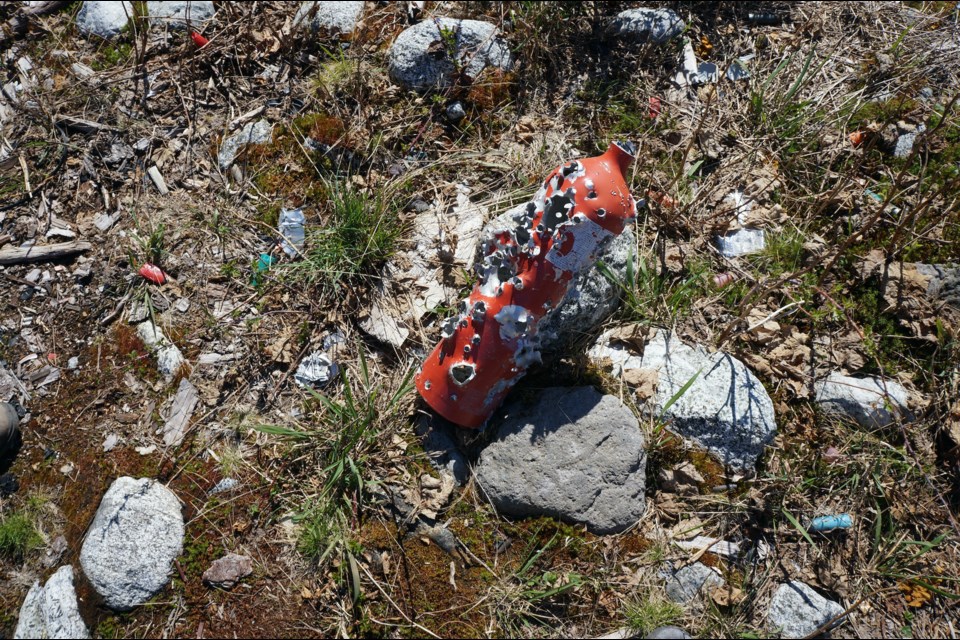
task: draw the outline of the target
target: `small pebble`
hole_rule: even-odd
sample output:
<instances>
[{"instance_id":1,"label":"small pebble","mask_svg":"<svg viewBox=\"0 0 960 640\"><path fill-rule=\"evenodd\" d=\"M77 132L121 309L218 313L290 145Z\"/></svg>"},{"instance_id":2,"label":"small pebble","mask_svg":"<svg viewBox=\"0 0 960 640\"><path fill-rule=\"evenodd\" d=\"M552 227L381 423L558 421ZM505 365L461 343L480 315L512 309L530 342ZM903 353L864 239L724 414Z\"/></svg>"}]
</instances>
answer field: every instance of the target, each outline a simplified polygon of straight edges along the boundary
<instances>
[{"instance_id":1,"label":"small pebble","mask_svg":"<svg viewBox=\"0 0 960 640\"><path fill-rule=\"evenodd\" d=\"M456 101L447 106L446 111L447 118L454 123L458 122L466 116L466 113L462 102Z\"/></svg>"},{"instance_id":2,"label":"small pebble","mask_svg":"<svg viewBox=\"0 0 960 640\"><path fill-rule=\"evenodd\" d=\"M238 481L233 478L224 478L208 491L208 495L213 495L232 490L238 485Z\"/></svg>"}]
</instances>

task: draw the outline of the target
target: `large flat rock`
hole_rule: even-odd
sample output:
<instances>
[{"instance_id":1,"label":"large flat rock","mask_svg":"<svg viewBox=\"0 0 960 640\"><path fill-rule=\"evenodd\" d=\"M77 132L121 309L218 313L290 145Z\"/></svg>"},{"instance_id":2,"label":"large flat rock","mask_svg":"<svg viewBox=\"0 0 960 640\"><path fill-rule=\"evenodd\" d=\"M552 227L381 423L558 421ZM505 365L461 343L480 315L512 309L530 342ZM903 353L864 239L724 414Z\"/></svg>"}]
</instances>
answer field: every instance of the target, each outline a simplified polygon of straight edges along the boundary
<instances>
[{"instance_id":1,"label":"large flat rock","mask_svg":"<svg viewBox=\"0 0 960 640\"><path fill-rule=\"evenodd\" d=\"M586 524L591 531L601 534L619 532L636 523L645 510L645 442L635 416L615 397L602 395L591 387L545 389L532 403L516 400L508 404L494 442L482 452L476 470L476 480L481 490L501 513L516 516L554 516L569 522Z\"/></svg>"},{"instance_id":2,"label":"large flat rock","mask_svg":"<svg viewBox=\"0 0 960 640\"><path fill-rule=\"evenodd\" d=\"M630 370L650 372L657 381L655 391L642 407L646 412L665 421L670 430L702 447L724 464L738 470L751 469L776 434L776 420L772 401L761 383L743 362L724 352L709 353L704 347L690 347L665 330L657 330L644 346L642 355L638 355L623 345L609 343L606 333L589 353L598 362L613 361L615 375Z\"/></svg>"}]
</instances>

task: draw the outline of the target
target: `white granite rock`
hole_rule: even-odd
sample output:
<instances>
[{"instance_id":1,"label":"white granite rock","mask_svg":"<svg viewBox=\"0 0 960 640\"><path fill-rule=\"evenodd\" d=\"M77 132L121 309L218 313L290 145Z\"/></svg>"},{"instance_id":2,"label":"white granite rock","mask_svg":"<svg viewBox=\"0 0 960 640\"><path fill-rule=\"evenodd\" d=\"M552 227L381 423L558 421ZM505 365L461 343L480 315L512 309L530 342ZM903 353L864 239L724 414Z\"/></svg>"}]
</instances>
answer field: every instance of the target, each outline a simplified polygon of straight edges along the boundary
<instances>
[{"instance_id":1,"label":"white granite rock","mask_svg":"<svg viewBox=\"0 0 960 640\"><path fill-rule=\"evenodd\" d=\"M213 2L206 0L181 1L147 1L147 11L152 24L167 24L170 28L183 29L189 26L195 27L213 17L215 13L215 8Z\"/></svg>"},{"instance_id":2,"label":"white granite rock","mask_svg":"<svg viewBox=\"0 0 960 640\"><path fill-rule=\"evenodd\" d=\"M656 371L658 380L655 393L643 406L643 410L656 417L662 417L669 429L705 449L722 463L739 470L751 469L776 433L776 420L772 401L760 381L741 361L723 352L709 353L702 347L691 348L664 330L658 330L647 342L641 356L621 343L612 344L609 337L611 332L604 334L588 354L599 363L612 362L615 376L628 369ZM680 395L680 390L689 382L690 386ZM677 399L666 409L672 398L678 394Z\"/></svg>"},{"instance_id":3,"label":"white granite rock","mask_svg":"<svg viewBox=\"0 0 960 640\"><path fill-rule=\"evenodd\" d=\"M222 172L226 171L230 166L243 146L249 144L264 144L273 141L273 126L266 120L247 123L238 133L224 139L218 152L218 164Z\"/></svg>"},{"instance_id":4,"label":"white granite rock","mask_svg":"<svg viewBox=\"0 0 960 640\"><path fill-rule=\"evenodd\" d=\"M94 1L88 0L83 3L76 19L76 24L79 30L85 34L97 36L108 39L119 35L134 15L134 10L131 2L123 1Z\"/></svg>"},{"instance_id":5,"label":"white granite rock","mask_svg":"<svg viewBox=\"0 0 960 640\"><path fill-rule=\"evenodd\" d=\"M804 638L832 619L842 614L844 609L840 604L825 598L804 583L797 581L791 581L780 586L774 594L767 617L771 631L778 633L784 638Z\"/></svg>"},{"instance_id":6,"label":"white granite rock","mask_svg":"<svg viewBox=\"0 0 960 640\"><path fill-rule=\"evenodd\" d=\"M913 418L908 408L909 392L897 382L876 377L853 378L833 371L826 379L815 384L816 400L824 411L849 417L862 426L868 428L884 427L890 425L899 417Z\"/></svg>"},{"instance_id":7,"label":"white granite rock","mask_svg":"<svg viewBox=\"0 0 960 640\"><path fill-rule=\"evenodd\" d=\"M681 34L686 26L677 14L668 9L636 8L620 12L611 22L608 31L613 34L624 38L641 42L652 42L658 44L663 44Z\"/></svg>"},{"instance_id":8,"label":"white granite rock","mask_svg":"<svg viewBox=\"0 0 960 640\"><path fill-rule=\"evenodd\" d=\"M470 78L476 78L488 65L508 72L513 67L513 58L507 45L499 36L499 30L492 24L481 21L440 17L430 20L425 20L404 30L391 45L388 56L388 71L391 79L402 87L421 92L448 86L458 68Z\"/></svg>"},{"instance_id":9,"label":"white granite rock","mask_svg":"<svg viewBox=\"0 0 960 640\"><path fill-rule=\"evenodd\" d=\"M72 566L68 565L62 567L53 574L42 588L38 581L32 586L25 599L21 608L18 623L13 638L90 638L89 631L79 613Z\"/></svg>"},{"instance_id":10,"label":"white granite rock","mask_svg":"<svg viewBox=\"0 0 960 640\"><path fill-rule=\"evenodd\" d=\"M120 477L113 483L104 496L84 540L80 555L80 562L85 575L110 608L120 611L127 611L153 597L166 585L175 559L182 552L184 525L180 503L174 493L153 479Z\"/></svg>"},{"instance_id":11,"label":"white granite rock","mask_svg":"<svg viewBox=\"0 0 960 640\"><path fill-rule=\"evenodd\" d=\"M313 31L334 35L347 36L352 34L362 14L364 7L364 1L348 1L307 1L302 3L295 14L293 21L294 27L306 27Z\"/></svg>"}]
</instances>

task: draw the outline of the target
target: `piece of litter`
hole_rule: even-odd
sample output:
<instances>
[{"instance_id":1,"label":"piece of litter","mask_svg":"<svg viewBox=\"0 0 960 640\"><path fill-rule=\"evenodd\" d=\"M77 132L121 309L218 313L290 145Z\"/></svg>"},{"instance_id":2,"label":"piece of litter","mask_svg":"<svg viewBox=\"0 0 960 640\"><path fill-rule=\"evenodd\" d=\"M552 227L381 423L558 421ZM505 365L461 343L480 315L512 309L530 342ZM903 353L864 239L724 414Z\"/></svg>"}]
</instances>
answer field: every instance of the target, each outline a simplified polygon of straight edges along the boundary
<instances>
[{"instance_id":1,"label":"piece of litter","mask_svg":"<svg viewBox=\"0 0 960 640\"><path fill-rule=\"evenodd\" d=\"M138 272L142 277L158 285L164 284L166 280L166 274L158 267L148 262L142 265Z\"/></svg>"},{"instance_id":2,"label":"piece of litter","mask_svg":"<svg viewBox=\"0 0 960 640\"><path fill-rule=\"evenodd\" d=\"M161 195L168 195L169 190L163 177L158 168L155 165L148 168L147 173L151 180L159 191Z\"/></svg>"},{"instance_id":3,"label":"piece of litter","mask_svg":"<svg viewBox=\"0 0 960 640\"><path fill-rule=\"evenodd\" d=\"M751 75L749 70L741 59L737 59L727 68L726 76L729 80L734 81L749 79Z\"/></svg>"},{"instance_id":4,"label":"piece of litter","mask_svg":"<svg viewBox=\"0 0 960 640\"><path fill-rule=\"evenodd\" d=\"M719 75L719 69L714 63L697 63L696 54L690 41L686 39L683 52L683 60L681 66L681 70L676 73L675 82L681 87L694 86L718 81Z\"/></svg>"},{"instance_id":5,"label":"piece of litter","mask_svg":"<svg viewBox=\"0 0 960 640\"><path fill-rule=\"evenodd\" d=\"M840 515L822 516L813 518L808 528L809 531L820 532L822 533L838 529L847 529L852 527L852 517L848 514L838 514Z\"/></svg>"},{"instance_id":6,"label":"piece of litter","mask_svg":"<svg viewBox=\"0 0 960 640\"><path fill-rule=\"evenodd\" d=\"M115 448L119 442L120 439L118 435L114 434L109 434L104 441L102 446L104 452L108 452Z\"/></svg>"},{"instance_id":7,"label":"piece of litter","mask_svg":"<svg viewBox=\"0 0 960 640\"><path fill-rule=\"evenodd\" d=\"M68 462L62 466L59 470L62 474L66 475L70 475L74 470L74 466L72 462Z\"/></svg>"},{"instance_id":8,"label":"piece of litter","mask_svg":"<svg viewBox=\"0 0 960 640\"><path fill-rule=\"evenodd\" d=\"M739 557L740 549L738 544L705 536L697 536L691 540L683 541L674 540L673 544L685 550L698 552L706 549L707 552L731 558Z\"/></svg>"},{"instance_id":9,"label":"piece of litter","mask_svg":"<svg viewBox=\"0 0 960 640\"><path fill-rule=\"evenodd\" d=\"M283 208L281 212L278 224L278 230L283 239L281 243L281 247L286 254L292 258L300 254L303 248L305 236L304 231L305 218L302 209L293 209L291 210Z\"/></svg>"},{"instance_id":10,"label":"piece of litter","mask_svg":"<svg viewBox=\"0 0 960 640\"><path fill-rule=\"evenodd\" d=\"M238 485L238 481L233 478L224 478L208 491L208 495L213 495L232 490Z\"/></svg>"},{"instance_id":11,"label":"piece of litter","mask_svg":"<svg viewBox=\"0 0 960 640\"><path fill-rule=\"evenodd\" d=\"M295 373L294 378L297 385L303 388L323 386L339 374L339 366L331 360L327 354L321 351L316 351L302 360Z\"/></svg>"},{"instance_id":12,"label":"piece of litter","mask_svg":"<svg viewBox=\"0 0 960 640\"><path fill-rule=\"evenodd\" d=\"M150 454L154 453L157 449L156 445L151 445L144 447L136 447L135 451L142 456L150 455Z\"/></svg>"},{"instance_id":13,"label":"piece of litter","mask_svg":"<svg viewBox=\"0 0 960 640\"><path fill-rule=\"evenodd\" d=\"M267 253L261 253L255 265L253 275L250 283L252 286L256 286L260 284L260 275L271 269L269 268L277 261L274 257Z\"/></svg>"},{"instance_id":14,"label":"piece of litter","mask_svg":"<svg viewBox=\"0 0 960 640\"><path fill-rule=\"evenodd\" d=\"M79 361L78 357L72 357L68 359L67 368L71 370L76 370L79 366Z\"/></svg>"}]
</instances>

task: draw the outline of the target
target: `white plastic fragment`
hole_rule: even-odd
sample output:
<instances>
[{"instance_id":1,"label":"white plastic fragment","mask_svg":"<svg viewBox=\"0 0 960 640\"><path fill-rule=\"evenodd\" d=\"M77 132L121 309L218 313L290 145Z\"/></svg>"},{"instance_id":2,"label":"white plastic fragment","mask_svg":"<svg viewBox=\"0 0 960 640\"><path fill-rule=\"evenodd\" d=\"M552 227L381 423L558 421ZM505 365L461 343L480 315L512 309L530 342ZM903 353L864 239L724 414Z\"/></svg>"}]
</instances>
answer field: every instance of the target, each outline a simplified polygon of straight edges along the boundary
<instances>
[{"instance_id":1,"label":"white plastic fragment","mask_svg":"<svg viewBox=\"0 0 960 640\"><path fill-rule=\"evenodd\" d=\"M734 81L749 79L751 74L745 63L747 61L743 58L738 58L731 63L726 72L726 76L729 80Z\"/></svg>"},{"instance_id":2,"label":"white plastic fragment","mask_svg":"<svg viewBox=\"0 0 960 640\"><path fill-rule=\"evenodd\" d=\"M725 257L730 258L759 252L765 248L765 235L763 230L745 227L749 214L752 209L752 200L746 197L742 191L733 191L724 198L724 203L732 206L738 222L743 228L732 231L716 238L716 242L721 253Z\"/></svg>"},{"instance_id":3,"label":"white plastic fragment","mask_svg":"<svg viewBox=\"0 0 960 640\"><path fill-rule=\"evenodd\" d=\"M339 366L329 358L327 354L321 351L316 351L302 360L294 376L295 383L302 388L313 388L325 385L339 374Z\"/></svg>"},{"instance_id":4,"label":"white plastic fragment","mask_svg":"<svg viewBox=\"0 0 960 640\"><path fill-rule=\"evenodd\" d=\"M735 558L739 556L740 548L738 544L706 536L697 536L691 540L674 540L673 544L685 550L698 552L705 549L709 552L731 558Z\"/></svg>"},{"instance_id":5,"label":"white plastic fragment","mask_svg":"<svg viewBox=\"0 0 960 640\"><path fill-rule=\"evenodd\" d=\"M680 87L695 86L715 82L719 79L719 71L716 65L712 63L698 63L696 57L692 44L689 39L685 41L681 69L675 76L675 81Z\"/></svg>"},{"instance_id":6,"label":"white plastic fragment","mask_svg":"<svg viewBox=\"0 0 960 640\"><path fill-rule=\"evenodd\" d=\"M162 196L163 195L168 195L169 190L163 177L156 165L152 165L147 171L148 175Z\"/></svg>"},{"instance_id":7,"label":"white plastic fragment","mask_svg":"<svg viewBox=\"0 0 960 640\"><path fill-rule=\"evenodd\" d=\"M287 209L283 208L281 211L278 224L278 230L283 239L281 242L281 247L286 254L292 258L300 255L303 249L305 238L305 233L304 229L305 219L302 209Z\"/></svg>"}]
</instances>

